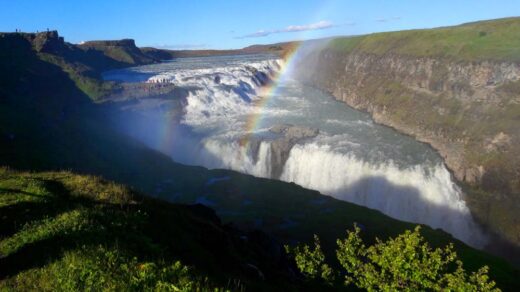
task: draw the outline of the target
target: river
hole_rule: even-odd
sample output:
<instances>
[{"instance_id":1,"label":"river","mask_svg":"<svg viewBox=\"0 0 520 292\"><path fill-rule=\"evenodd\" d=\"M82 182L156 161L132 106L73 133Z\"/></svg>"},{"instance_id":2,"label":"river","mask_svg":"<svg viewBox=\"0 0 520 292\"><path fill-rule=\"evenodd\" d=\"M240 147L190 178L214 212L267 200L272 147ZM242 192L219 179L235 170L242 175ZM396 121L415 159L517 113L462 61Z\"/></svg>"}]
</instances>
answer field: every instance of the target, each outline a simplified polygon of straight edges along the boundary
<instances>
[{"instance_id":1,"label":"river","mask_svg":"<svg viewBox=\"0 0 520 292\"><path fill-rule=\"evenodd\" d=\"M369 116L334 100L329 94L305 85L283 73L283 62L272 55L244 55L177 59L156 64L111 71L104 74L104 79L128 82L171 83L185 91L183 98L172 98L174 106L182 108L182 114L174 119L159 119L155 126L133 127L132 134L151 146L164 152L178 162L210 168L224 168L258 176L292 182L337 198L375 209L400 220L426 224L434 228L440 228L474 247L484 247L487 238L474 221L459 188L444 165L440 156L428 146L394 130L374 123ZM164 109L151 115L167 116L170 112ZM150 111L149 107L134 107L139 111Z\"/></svg>"}]
</instances>

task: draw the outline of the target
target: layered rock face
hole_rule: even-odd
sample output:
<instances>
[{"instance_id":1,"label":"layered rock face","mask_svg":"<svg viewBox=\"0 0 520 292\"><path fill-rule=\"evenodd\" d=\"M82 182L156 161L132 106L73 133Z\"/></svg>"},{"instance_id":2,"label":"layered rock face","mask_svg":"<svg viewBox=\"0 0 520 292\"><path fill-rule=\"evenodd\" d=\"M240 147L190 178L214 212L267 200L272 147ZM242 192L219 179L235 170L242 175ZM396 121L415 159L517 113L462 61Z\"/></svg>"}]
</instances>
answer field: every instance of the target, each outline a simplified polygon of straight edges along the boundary
<instances>
[{"instance_id":1,"label":"layered rock face","mask_svg":"<svg viewBox=\"0 0 520 292\"><path fill-rule=\"evenodd\" d=\"M358 52L341 52L329 49L309 54L299 65L300 78L331 93L336 98L357 109L370 112L376 122L389 126L429 144L438 150L457 179L470 187L466 189L468 203L477 219L515 244L520 244L520 217L517 213L520 202L520 148L520 63L510 62L477 61L473 62L457 61L442 58L418 57L394 54L381 55Z\"/></svg>"}]
</instances>

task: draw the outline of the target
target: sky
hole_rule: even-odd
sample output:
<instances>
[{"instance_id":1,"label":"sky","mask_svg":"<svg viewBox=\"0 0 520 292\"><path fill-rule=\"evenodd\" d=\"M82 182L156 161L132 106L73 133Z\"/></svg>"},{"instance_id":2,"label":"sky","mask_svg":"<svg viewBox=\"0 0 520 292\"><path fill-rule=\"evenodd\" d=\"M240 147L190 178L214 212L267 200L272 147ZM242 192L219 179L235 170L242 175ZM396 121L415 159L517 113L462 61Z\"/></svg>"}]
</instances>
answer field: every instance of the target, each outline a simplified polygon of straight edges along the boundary
<instances>
[{"instance_id":1,"label":"sky","mask_svg":"<svg viewBox=\"0 0 520 292\"><path fill-rule=\"evenodd\" d=\"M127 0L44 0L0 0L0 31L7 32L17 29L29 32L41 31L46 29L57 30L68 42L75 43L90 40L133 38L138 46L149 46L173 49L219 49L240 48L255 44L263 44L344 35L356 35L377 32L445 26L480 20L516 16L520 16L520 0L514 0L392 0L323 0L319 1L267 0L246 1L224 0L198 0L151 0L147 1Z\"/></svg>"}]
</instances>

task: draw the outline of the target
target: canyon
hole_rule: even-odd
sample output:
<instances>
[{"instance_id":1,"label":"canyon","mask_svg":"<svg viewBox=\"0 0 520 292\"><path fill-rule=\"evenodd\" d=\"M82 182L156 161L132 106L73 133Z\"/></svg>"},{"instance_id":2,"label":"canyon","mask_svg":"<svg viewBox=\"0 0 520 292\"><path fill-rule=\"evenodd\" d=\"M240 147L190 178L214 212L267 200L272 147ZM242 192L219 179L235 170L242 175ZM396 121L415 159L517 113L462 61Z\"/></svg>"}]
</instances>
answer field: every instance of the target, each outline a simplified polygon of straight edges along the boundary
<instances>
[{"instance_id":1,"label":"canyon","mask_svg":"<svg viewBox=\"0 0 520 292\"><path fill-rule=\"evenodd\" d=\"M520 26L520 19L514 18L431 30L397 32L331 40L301 57L297 66L299 78L330 93L337 99L355 108L369 113L376 122L396 129L430 145L440 153L449 169L464 188L469 206L478 221L517 246L520 242L520 218L518 214L520 186L520 127L520 64L516 53L506 55L507 51L497 52L491 57L487 56L489 49L484 43L471 54L463 55L484 38L505 33ZM412 35L420 39L437 33L446 39L461 32L471 34L472 38L438 48L432 45L420 50L411 39ZM450 53L453 46L462 52L458 54Z\"/></svg>"}]
</instances>

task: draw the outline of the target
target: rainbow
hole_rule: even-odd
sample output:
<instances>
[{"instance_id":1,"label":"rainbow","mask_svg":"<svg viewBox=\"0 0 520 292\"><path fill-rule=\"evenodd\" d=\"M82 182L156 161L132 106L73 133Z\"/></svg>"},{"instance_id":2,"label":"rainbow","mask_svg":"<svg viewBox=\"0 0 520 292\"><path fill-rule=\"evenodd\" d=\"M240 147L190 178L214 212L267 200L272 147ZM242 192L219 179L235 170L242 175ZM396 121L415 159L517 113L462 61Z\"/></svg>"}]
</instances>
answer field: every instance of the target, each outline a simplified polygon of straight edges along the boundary
<instances>
[{"instance_id":1,"label":"rainbow","mask_svg":"<svg viewBox=\"0 0 520 292\"><path fill-rule=\"evenodd\" d=\"M294 43L289 45L282 57L282 62L280 65L280 69L276 72L274 76L271 76L271 82L267 85L261 88L259 94L260 100L255 103L251 114L247 118L245 124L245 133L239 140L239 146L246 146L249 142L253 134L261 127L263 115L263 109L267 107L272 99L276 94L282 81L284 76L286 76L292 66L298 51L300 44L298 43Z\"/></svg>"},{"instance_id":2,"label":"rainbow","mask_svg":"<svg viewBox=\"0 0 520 292\"><path fill-rule=\"evenodd\" d=\"M158 145L160 151L164 153L169 153L173 149L174 139L176 135L177 126L178 122L173 114L166 113L163 115L158 115L162 121L160 124L161 126L159 130L160 134L158 135L159 139L156 144Z\"/></svg>"}]
</instances>

